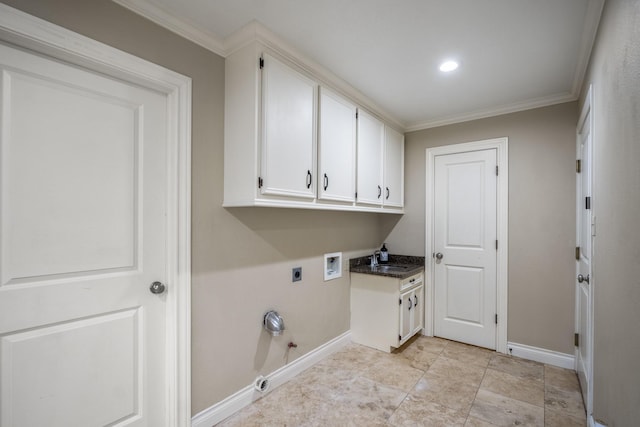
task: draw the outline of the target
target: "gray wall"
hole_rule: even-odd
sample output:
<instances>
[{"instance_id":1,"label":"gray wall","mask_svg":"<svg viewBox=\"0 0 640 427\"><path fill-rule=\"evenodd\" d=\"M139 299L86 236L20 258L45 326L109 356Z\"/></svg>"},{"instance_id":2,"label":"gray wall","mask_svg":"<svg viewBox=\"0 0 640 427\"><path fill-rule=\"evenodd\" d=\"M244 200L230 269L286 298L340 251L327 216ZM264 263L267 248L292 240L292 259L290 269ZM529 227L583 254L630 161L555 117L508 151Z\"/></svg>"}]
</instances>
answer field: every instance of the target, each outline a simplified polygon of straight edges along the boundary
<instances>
[{"instance_id":1,"label":"gray wall","mask_svg":"<svg viewBox=\"0 0 640 427\"><path fill-rule=\"evenodd\" d=\"M2 0L7 4L193 78L192 131L192 413L197 413L252 383L257 375L270 373L349 329L349 276L325 283L321 272L322 254L344 250L345 257L368 252L382 243L382 236L399 218L362 213L318 212L287 209L222 209L223 175L224 59L144 19L108 0ZM262 314L270 308L278 309L285 318L287 331L283 336L271 340L261 328ZM291 284L291 267L303 266L303 280L295 285ZM287 352L287 344L291 339L299 345L297 349Z\"/></svg>"},{"instance_id":2,"label":"gray wall","mask_svg":"<svg viewBox=\"0 0 640 427\"><path fill-rule=\"evenodd\" d=\"M405 159L405 214L386 240L393 252L425 254L425 169L427 148L507 136L509 140L509 206L508 341L573 354L574 308L575 184L575 136L577 120L577 104L573 102L533 110L424 130L406 134Z\"/></svg>"},{"instance_id":3,"label":"gray wall","mask_svg":"<svg viewBox=\"0 0 640 427\"><path fill-rule=\"evenodd\" d=\"M594 170L593 207L597 222L596 236L594 240L593 280L595 313L594 366L594 417L617 427L637 425L640 419L640 327L640 199L640 3L636 0L606 0L603 13L583 92L583 98L589 83L593 84L594 137Z\"/></svg>"}]
</instances>

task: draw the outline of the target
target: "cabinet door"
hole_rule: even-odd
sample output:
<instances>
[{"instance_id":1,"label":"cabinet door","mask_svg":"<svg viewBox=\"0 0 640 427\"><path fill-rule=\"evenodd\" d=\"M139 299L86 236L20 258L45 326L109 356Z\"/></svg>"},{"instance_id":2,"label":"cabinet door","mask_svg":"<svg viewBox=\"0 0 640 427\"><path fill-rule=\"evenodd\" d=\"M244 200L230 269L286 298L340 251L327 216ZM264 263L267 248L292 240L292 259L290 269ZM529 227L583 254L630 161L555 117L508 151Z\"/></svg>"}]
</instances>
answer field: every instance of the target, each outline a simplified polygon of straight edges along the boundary
<instances>
[{"instance_id":1,"label":"cabinet door","mask_svg":"<svg viewBox=\"0 0 640 427\"><path fill-rule=\"evenodd\" d=\"M424 286L422 285L414 289L412 297L413 299L412 316L412 323L411 327L412 331L412 335L418 332L423 328L424 309Z\"/></svg>"},{"instance_id":2,"label":"cabinet door","mask_svg":"<svg viewBox=\"0 0 640 427\"><path fill-rule=\"evenodd\" d=\"M400 342L402 342L409 338L413 333L412 325L413 319L414 291L410 291L403 293L400 297L401 301L400 310L400 329L399 334L400 338Z\"/></svg>"},{"instance_id":3,"label":"cabinet door","mask_svg":"<svg viewBox=\"0 0 640 427\"><path fill-rule=\"evenodd\" d=\"M315 198L315 167L317 84L310 79L269 55L263 54L264 64L262 71L262 117L261 190L261 194Z\"/></svg>"},{"instance_id":4,"label":"cabinet door","mask_svg":"<svg viewBox=\"0 0 640 427\"><path fill-rule=\"evenodd\" d=\"M384 139L384 124L380 121L366 112L359 110L358 114L357 157L357 202L370 204L381 205L383 200L382 195L383 191L382 172L382 162Z\"/></svg>"},{"instance_id":5,"label":"cabinet door","mask_svg":"<svg viewBox=\"0 0 640 427\"><path fill-rule=\"evenodd\" d=\"M334 93L324 88L320 88L319 142L318 199L352 202L355 202L355 165L356 143L356 106Z\"/></svg>"},{"instance_id":6,"label":"cabinet door","mask_svg":"<svg viewBox=\"0 0 640 427\"><path fill-rule=\"evenodd\" d=\"M404 177L404 136L395 130L385 126L384 165L384 206L403 207Z\"/></svg>"}]
</instances>

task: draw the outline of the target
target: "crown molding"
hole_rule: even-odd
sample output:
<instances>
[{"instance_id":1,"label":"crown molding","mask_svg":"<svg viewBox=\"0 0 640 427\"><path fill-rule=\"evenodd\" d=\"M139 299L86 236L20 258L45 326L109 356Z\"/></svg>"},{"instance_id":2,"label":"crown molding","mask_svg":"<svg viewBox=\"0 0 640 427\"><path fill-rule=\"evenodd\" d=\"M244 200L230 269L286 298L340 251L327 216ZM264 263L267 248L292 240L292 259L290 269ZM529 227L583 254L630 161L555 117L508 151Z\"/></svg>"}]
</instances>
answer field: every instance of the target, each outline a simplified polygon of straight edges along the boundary
<instances>
[{"instance_id":1,"label":"crown molding","mask_svg":"<svg viewBox=\"0 0 640 427\"><path fill-rule=\"evenodd\" d=\"M194 23L187 20L178 18L161 8L145 0L111 0L115 3L130 10L135 13L155 23L168 30L173 32L194 43L221 56L225 57L226 53L223 42L218 37L211 33L201 29Z\"/></svg>"},{"instance_id":2,"label":"crown molding","mask_svg":"<svg viewBox=\"0 0 640 427\"><path fill-rule=\"evenodd\" d=\"M496 107L420 121L406 123L391 115L364 94L323 66L300 52L283 39L255 20L249 23L242 28L223 40L211 33L201 29L194 23L174 16L146 0L111 0L116 3L189 40L225 58L250 43L257 41L266 47L298 65L302 69L343 96L362 106L368 111L401 132L415 131L506 114L578 100L586 72L605 0L590 0L585 17L584 29L581 38L578 58L570 92L566 92Z\"/></svg>"},{"instance_id":3,"label":"crown molding","mask_svg":"<svg viewBox=\"0 0 640 427\"><path fill-rule=\"evenodd\" d=\"M320 83L326 85L335 92L349 99L392 127L401 131L405 131L405 124L401 121L387 112L368 97L350 84L319 63L295 48L285 40L254 19L225 40L225 49L228 55L251 43L257 42L287 60L293 63L307 73Z\"/></svg>"},{"instance_id":4,"label":"crown molding","mask_svg":"<svg viewBox=\"0 0 640 427\"><path fill-rule=\"evenodd\" d=\"M586 12L583 30L580 43L578 60L576 66L572 88L572 93L578 98L580 94L589 63L590 58L597 32L605 0L590 0Z\"/></svg>"},{"instance_id":5,"label":"crown molding","mask_svg":"<svg viewBox=\"0 0 640 427\"><path fill-rule=\"evenodd\" d=\"M448 125L492 117L543 107L574 101L578 100L578 95L571 93L561 93L543 97L505 105L493 108L477 110L473 112L454 115L438 118L431 120L409 123L405 128L405 132L411 132Z\"/></svg>"}]
</instances>

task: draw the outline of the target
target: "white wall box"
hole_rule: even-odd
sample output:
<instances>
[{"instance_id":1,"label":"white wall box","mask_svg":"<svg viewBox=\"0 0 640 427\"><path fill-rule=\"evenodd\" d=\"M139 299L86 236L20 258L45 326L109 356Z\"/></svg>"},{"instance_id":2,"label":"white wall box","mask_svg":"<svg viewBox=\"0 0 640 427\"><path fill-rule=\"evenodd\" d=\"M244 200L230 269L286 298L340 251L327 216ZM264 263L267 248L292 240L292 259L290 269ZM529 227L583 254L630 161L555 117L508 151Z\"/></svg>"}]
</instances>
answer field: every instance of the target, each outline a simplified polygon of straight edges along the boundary
<instances>
[{"instance_id":1,"label":"white wall box","mask_svg":"<svg viewBox=\"0 0 640 427\"><path fill-rule=\"evenodd\" d=\"M225 60L225 102L224 207L260 206L398 213L403 213L401 190L397 199L395 188L402 169L397 170L398 152L393 150L394 181L389 181L390 194L395 196L384 203L383 159L385 155L385 125L380 119L359 109L357 104L327 83L327 71L322 69L318 77L306 63L300 62L286 50L280 50L273 44L257 40L241 44ZM361 180L369 185L364 193L360 193L356 179L356 166L367 171ZM367 142L360 143L357 131L362 131ZM399 133L393 142L403 141Z\"/></svg>"},{"instance_id":2,"label":"white wall box","mask_svg":"<svg viewBox=\"0 0 640 427\"><path fill-rule=\"evenodd\" d=\"M404 279L367 274L351 273L351 325L352 341L387 352L399 347L423 328L424 308L424 291L423 272Z\"/></svg>"},{"instance_id":3,"label":"white wall box","mask_svg":"<svg viewBox=\"0 0 640 427\"><path fill-rule=\"evenodd\" d=\"M324 274L324 281L328 281L342 277L342 252L335 252L335 253L324 254L324 262L323 266Z\"/></svg>"}]
</instances>

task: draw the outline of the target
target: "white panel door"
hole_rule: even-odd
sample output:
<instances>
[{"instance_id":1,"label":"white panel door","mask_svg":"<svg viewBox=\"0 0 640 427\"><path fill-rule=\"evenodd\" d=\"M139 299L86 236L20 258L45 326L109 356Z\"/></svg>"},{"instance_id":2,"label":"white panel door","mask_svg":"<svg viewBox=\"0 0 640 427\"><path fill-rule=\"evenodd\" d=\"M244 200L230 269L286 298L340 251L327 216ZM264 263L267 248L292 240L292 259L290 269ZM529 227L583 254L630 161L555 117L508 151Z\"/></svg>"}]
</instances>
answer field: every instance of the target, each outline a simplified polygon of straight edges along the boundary
<instances>
[{"instance_id":1,"label":"white panel door","mask_svg":"<svg viewBox=\"0 0 640 427\"><path fill-rule=\"evenodd\" d=\"M359 110L358 114L357 139L357 202L378 205L382 205L383 182L382 171L382 165L384 141L384 124L379 120L364 111Z\"/></svg>"},{"instance_id":2,"label":"white panel door","mask_svg":"<svg viewBox=\"0 0 640 427\"><path fill-rule=\"evenodd\" d=\"M167 96L38 55L0 44L1 93L0 176L0 421L1 427L126 425L133 426L166 426L165 305L165 295L153 295L148 288L153 281L164 282L166 276L167 130Z\"/></svg>"},{"instance_id":3,"label":"white panel door","mask_svg":"<svg viewBox=\"0 0 640 427\"><path fill-rule=\"evenodd\" d=\"M319 137L319 168L318 191L319 199L351 202L355 202L356 132L356 106L345 99L323 87L320 94Z\"/></svg>"},{"instance_id":4,"label":"white panel door","mask_svg":"<svg viewBox=\"0 0 640 427\"><path fill-rule=\"evenodd\" d=\"M262 73L262 115L263 125L262 143L261 194L307 198L315 198L315 175L317 83L271 56L263 54L264 66Z\"/></svg>"},{"instance_id":5,"label":"white panel door","mask_svg":"<svg viewBox=\"0 0 640 427\"><path fill-rule=\"evenodd\" d=\"M496 264L497 260L496 241L496 171L497 160L495 148L479 151L437 156L435 162L434 212L435 216L434 238L435 276L435 300L434 335L492 349L496 349Z\"/></svg>"},{"instance_id":6,"label":"white panel door","mask_svg":"<svg viewBox=\"0 0 640 427\"><path fill-rule=\"evenodd\" d=\"M385 125L384 171L384 197L383 202L385 206L403 207L404 183L404 135Z\"/></svg>"},{"instance_id":7,"label":"white panel door","mask_svg":"<svg viewBox=\"0 0 640 427\"><path fill-rule=\"evenodd\" d=\"M580 171L577 175L577 195L576 210L577 232L577 247L579 247L579 256L576 265L576 330L579 340L576 356L576 369L581 385L584 400L589 415L591 411L591 402L590 397L592 356L591 352L592 346L592 303L593 290L591 265L592 253L592 227L591 184L592 180L591 115L589 110L578 128L577 156L581 163Z\"/></svg>"}]
</instances>

